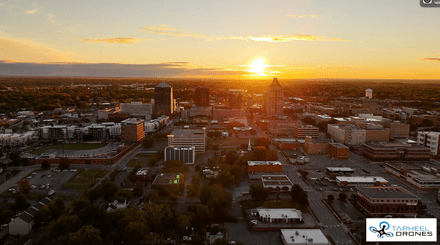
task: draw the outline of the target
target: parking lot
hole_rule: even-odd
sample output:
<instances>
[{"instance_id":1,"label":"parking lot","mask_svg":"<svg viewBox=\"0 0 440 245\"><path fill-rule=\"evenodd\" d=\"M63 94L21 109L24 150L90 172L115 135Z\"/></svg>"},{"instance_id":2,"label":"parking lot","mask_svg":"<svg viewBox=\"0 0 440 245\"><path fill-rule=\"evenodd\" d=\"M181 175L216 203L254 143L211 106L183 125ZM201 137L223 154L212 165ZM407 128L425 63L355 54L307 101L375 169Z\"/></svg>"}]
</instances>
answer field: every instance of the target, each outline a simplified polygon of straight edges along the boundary
<instances>
[{"instance_id":1,"label":"parking lot","mask_svg":"<svg viewBox=\"0 0 440 245\"><path fill-rule=\"evenodd\" d=\"M250 232L246 222L240 222L236 223L228 223L227 225L228 233L227 237L229 241L233 241L237 242L239 241L246 245L282 245L281 235L281 231L259 232Z\"/></svg>"},{"instance_id":2,"label":"parking lot","mask_svg":"<svg viewBox=\"0 0 440 245\"><path fill-rule=\"evenodd\" d=\"M62 185L73 177L77 172L70 171L65 171L55 172L52 170L48 170L46 171L36 171L31 174L32 178L28 177L26 179L28 180L31 187L30 193L33 194L43 195L47 195L51 190L55 190L55 193L60 189ZM16 190L20 189L17 184L16 186L12 187ZM49 183L49 187L47 187L48 185Z\"/></svg>"}]
</instances>

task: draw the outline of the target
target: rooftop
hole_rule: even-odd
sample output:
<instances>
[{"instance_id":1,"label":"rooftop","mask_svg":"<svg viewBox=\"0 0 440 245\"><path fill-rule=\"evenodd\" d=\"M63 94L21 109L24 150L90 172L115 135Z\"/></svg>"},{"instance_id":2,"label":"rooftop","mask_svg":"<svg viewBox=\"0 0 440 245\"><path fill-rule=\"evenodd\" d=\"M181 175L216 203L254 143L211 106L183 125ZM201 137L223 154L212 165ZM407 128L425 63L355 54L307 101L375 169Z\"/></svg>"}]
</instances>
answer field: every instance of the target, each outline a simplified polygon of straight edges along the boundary
<instances>
[{"instance_id":1,"label":"rooftop","mask_svg":"<svg viewBox=\"0 0 440 245\"><path fill-rule=\"evenodd\" d=\"M168 87L169 88L170 87L167 83L163 82L162 82L155 87L165 87L163 88Z\"/></svg>"},{"instance_id":2,"label":"rooftop","mask_svg":"<svg viewBox=\"0 0 440 245\"><path fill-rule=\"evenodd\" d=\"M329 144L337 148L344 148L348 149L348 147L340 143L331 143Z\"/></svg>"},{"instance_id":3,"label":"rooftop","mask_svg":"<svg viewBox=\"0 0 440 245\"><path fill-rule=\"evenodd\" d=\"M175 137L179 137L186 138L191 137L204 138L204 130L194 129L174 129L172 133L170 134L173 135Z\"/></svg>"},{"instance_id":4,"label":"rooftop","mask_svg":"<svg viewBox=\"0 0 440 245\"><path fill-rule=\"evenodd\" d=\"M124 120L120 123L125 124L129 124L136 125L144 122L144 120L137 118L129 118Z\"/></svg>"},{"instance_id":5,"label":"rooftop","mask_svg":"<svg viewBox=\"0 0 440 245\"><path fill-rule=\"evenodd\" d=\"M326 237L320 229L281 229L281 233L285 241L289 244L297 244L295 243L302 244L330 244L330 243Z\"/></svg>"},{"instance_id":6,"label":"rooftop","mask_svg":"<svg viewBox=\"0 0 440 245\"><path fill-rule=\"evenodd\" d=\"M376 198L380 199L384 198L391 199L418 199L418 197L410 192L400 187L357 187L357 189L366 195L371 198Z\"/></svg>"},{"instance_id":7,"label":"rooftop","mask_svg":"<svg viewBox=\"0 0 440 245\"><path fill-rule=\"evenodd\" d=\"M348 171L353 172L354 170L348 167L327 167L327 170L331 172L346 172Z\"/></svg>"},{"instance_id":8,"label":"rooftop","mask_svg":"<svg viewBox=\"0 0 440 245\"><path fill-rule=\"evenodd\" d=\"M302 214L300 210L295 209L283 208L274 208L270 209L262 208L257 208L257 212L258 212L260 216L265 217L269 217L273 219L292 218L296 219L297 218L301 218Z\"/></svg>"},{"instance_id":9,"label":"rooftop","mask_svg":"<svg viewBox=\"0 0 440 245\"><path fill-rule=\"evenodd\" d=\"M183 175L179 173L160 173L162 174L158 174L153 182L153 185L165 185L178 184L180 181Z\"/></svg>"},{"instance_id":10,"label":"rooftop","mask_svg":"<svg viewBox=\"0 0 440 245\"><path fill-rule=\"evenodd\" d=\"M378 182L384 182L388 183L388 181L382 177L378 176L361 176L349 177L343 176L339 176L335 178L337 179L335 180L342 182L340 181L353 182L361 182L368 183L380 181Z\"/></svg>"},{"instance_id":11,"label":"rooftop","mask_svg":"<svg viewBox=\"0 0 440 245\"><path fill-rule=\"evenodd\" d=\"M278 161L248 161L248 166L263 165L282 165L282 163Z\"/></svg>"}]
</instances>

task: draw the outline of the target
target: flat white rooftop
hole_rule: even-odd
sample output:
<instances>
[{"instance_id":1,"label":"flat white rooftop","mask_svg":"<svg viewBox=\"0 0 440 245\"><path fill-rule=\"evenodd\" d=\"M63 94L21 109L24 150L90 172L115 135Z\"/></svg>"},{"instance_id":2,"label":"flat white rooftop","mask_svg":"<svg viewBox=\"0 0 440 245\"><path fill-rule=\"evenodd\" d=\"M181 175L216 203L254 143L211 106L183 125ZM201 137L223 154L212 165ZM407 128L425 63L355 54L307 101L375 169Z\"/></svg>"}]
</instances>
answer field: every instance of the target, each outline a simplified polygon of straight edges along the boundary
<instances>
[{"instance_id":1,"label":"flat white rooftop","mask_svg":"<svg viewBox=\"0 0 440 245\"><path fill-rule=\"evenodd\" d=\"M331 172L353 172L354 170L348 167L327 167L327 170Z\"/></svg>"},{"instance_id":2,"label":"flat white rooftop","mask_svg":"<svg viewBox=\"0 0 440 245\"><path fill-rule=\"evenodd\" d=\"M257 209L259 216L264 217L269 217L272 219L287 219L285 218L294 219L300 219L302 218L302 214L300 210L294 209L290 209L286 208L282 209L283 208L277 209L267 209L263 208L261 209Z\"/></svg>"},{"instance_id":3,"label":"flat white rooftop","mask_svg":"<svg viewBox=\"0 0 440 245\"><path fill-rule=\"evenodd\" d=\"M262 165L282 165L282 163L278 161L249 161L247 162L249 166Z\"/></svg>"},{"instance_id":4,"label":"flat white rooftop","mask_svg":"<svg viewBox=\"0 0 440 245\"><path fill-rule=\"evenodd\" d=\"M330 244L330 243L326 237L320 229L281 229L281 233L283 237L283 240L286 241L286 244Z\"/></svg>"},{"instance_id":5,"label":"flat white rooftop","mask_svg":"<svg viewBox=\"0 0 440 245\"><path fill-rule=\"evenodd\" d=\"M359 176L353 177L339 176L335 178L337 179L336 180L340 182L361 182L368 183L380 181L378 182L388 182L387 180L382 177L378 176Z\"/></svg>"}]
</instances>

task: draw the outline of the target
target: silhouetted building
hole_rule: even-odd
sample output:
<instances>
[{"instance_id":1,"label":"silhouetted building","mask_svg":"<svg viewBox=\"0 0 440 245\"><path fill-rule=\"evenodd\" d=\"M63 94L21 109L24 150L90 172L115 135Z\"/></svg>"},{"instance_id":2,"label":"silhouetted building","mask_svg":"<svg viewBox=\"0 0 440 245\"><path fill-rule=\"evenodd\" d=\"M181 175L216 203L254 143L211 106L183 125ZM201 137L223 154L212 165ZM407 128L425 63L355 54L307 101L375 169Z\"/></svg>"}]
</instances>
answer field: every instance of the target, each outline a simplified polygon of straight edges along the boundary
<instances>
[{"instance_id":1,"label":"silhouetted building","mask_svg":"<svg viewBox=\"0 0 440 245\"><path fill-rule=\"evenodd\" d=\"M209 106L210 92L210 88L204 87L197 87L195 92L194 99L195 105L198 107L207 107Z\"/></svg>"},{"instance_id":2,"label":"silhouetted building","mask_svg":"<svg viewBox=\"0 0 440 245\"><path fill-rule=\"evenodd\" d=\"M229 101L229 105L230 109L243 109L243 95L244 91L241 89L229 89L228 96Z\"/></svg>"},{"instance_id":3,"label":"silhouetted building","mask_svg":"<svg viewBox=\"0 0 440 245\"><path fill-rule=\"evenodd\" d=\"M264 102L265 110L267 116L282 116L283 114L284 99L283 94L283 89L281 85L279 83L277 78L274 78L269 88L269 91L265 92L264 97L265 95L265 104Z\"/></svg>"},{"instance_id":4,"label":"silhouetted building","mask_svg":"<svg viewBox=\"0 0 440 245\"><path fill-rule=\"evenodd\" d=\"M194 164L195 162L195 147L177 147L169 146L165 148L164 153L164 161L177 160L185 162L185 164Z\"/></svg>"},{"instance_id":5,"label":"silhouetted building","mask_svg":"<svg viewBox=\"0 0 440 245\"><path fill-rule=\"evenodd\" d=\"M155 104L154 108L155 116L170 115L174 112L173 88L164 82L163 82L158 85L155 88L154 102Z\"/></svg>"}]
</instances>

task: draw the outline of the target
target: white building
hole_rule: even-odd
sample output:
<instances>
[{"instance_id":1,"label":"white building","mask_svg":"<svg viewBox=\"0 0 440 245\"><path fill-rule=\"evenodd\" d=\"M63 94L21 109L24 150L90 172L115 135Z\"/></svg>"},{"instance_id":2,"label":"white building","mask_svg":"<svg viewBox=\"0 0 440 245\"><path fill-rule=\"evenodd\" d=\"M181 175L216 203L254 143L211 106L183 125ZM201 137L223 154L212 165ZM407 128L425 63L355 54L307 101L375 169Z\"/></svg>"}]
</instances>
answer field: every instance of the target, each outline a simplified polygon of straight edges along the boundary
<instances>
[{"instance_id":1,"label":"white building","mask_svg":"<svg viewBox=\"0 0 440 245\"><path fill-rule=\"evenodd\" d=\"M352 125L339 126L335 124L328 124L328 133L331 135L332 139L339 143L345 144L348 145L361 145L365 143L366 141L366 131L365 129L357 128L356 126Z\"/></svg>"},{"instance_id":2,"label":"white building","mask_svg":"<svg viewBox=\"0 0 440 245\"><path fill-rule=\"evenodd\" d=\"M262 175L261 178L262 183L264 188L270 188L273 190L277 190L277 187L280 191L284 192L291 191L293 185L289 178L285 175Z\"/></svg>"},{"instance_id":3,"label":"white building","mask_svg":"<svg viewBox=\"0 0 440 245\"><path fill-rule=\"evenodd\" d=\"M366 92L365 97L369 99L372 99L373 95L372 92L373 94L373 90L368 88L365 92Z\"/></svg>"},{"instance_id":4,"label":"white building","mask_svg":"<svg viewBox=\"0 0 440 245\"><path fill-rule=\"evenodd\" d=\"M185 164L191 164L191 165L195 163L195 147L171 147L169 146L164 149L164 161L175 160L177 160L185 162Z\"/></svg>"},{"instance_id":5,"label":"white building","mask_svg":"<svg viewBox=\"0 0 440 245\"><path fill-rule=\"evenodd\" d=\"M282 208L272 208L268 209L264 208L257 208L257 213L260 221L264 222L275 223L293 223L297 222L302 221L302 213L301 211L296 209Z\"/></svg>"},{"instance_id":6,"label":"white building","mask_svg":"<svg viewBox=\"0 0 440 245\"><path fill-rule=\"evenodd\" d=\"M44 198L34 205L30 207L20 214L18 217L11 219L11 221L9 224L9 234L12 235L20 235L22 236L30 234L33 230L34 220L35 215L46 205L53 201L50 198L46 197Z\"/></svg>"},{"instance_id":7,"label":"white building","mask_svg":"<svg viewBox=\"0 0 440 245\"><path fill-rule=\"evenodd\" d=\"M17 112L18 116L29 116L34 115L34 112L32 111L19 111Z\"/></svg>"},{"instance_id":8,"label":"white building","mask_svg":"<svg viewBox=\"0 0 440 245\"><path fill-rule=\"evenodd\" d=\"M39 134L35 131L28 131L22 134L0 134L0 144L2 147L7 146L13 147L27 144L33 141L34 137L35 137Z\"/></svg>"},{"instance_id":9,"label":"white building","mask_svg":"<svg viewBox=\"0 0 440 245\"><path fill-rule=\"evenodd\" d=\"M341 176L337 176L336 178L336 182L338 186L379 186L388 185L388 181L382 177L378 176L357 176L351 177Z\"/></svg>"},{"instance_id":10,"label":"white building","mask_svg":"<svg viewBox=\"0 0 440 245\"><path fill-rule=\"evenodd\" d=\"M440 132L432 132L426 131L428 132L423 131L419 131L417 137L417 144L420 145L430 148L431 155L434 156L439 156L439 152L440 142Z\"/></svg>"},{"instance_id":11,"label":"white building","mask_svg":"<svg viewBox=\"0 0 440 245\"><path fill-rule=\"evenodd\" d=\"M195 152L198 153L196 152L204 153L205 151L206 140L205 129L201 130L195 129L174 129L172 133L168 136L168 146L181 147L195 147Z\"/></svg>"},{"instance_id":12,"label":"white building","mask_svg":"<svg viewBox=\"0 0 440 245\"><path fill-rule=\"evenodd\" d=\"M281 229L281 238L283 242L284 245L328 245L332 244L329 241L320 229Z\"/></svg>"}]
</instances>

